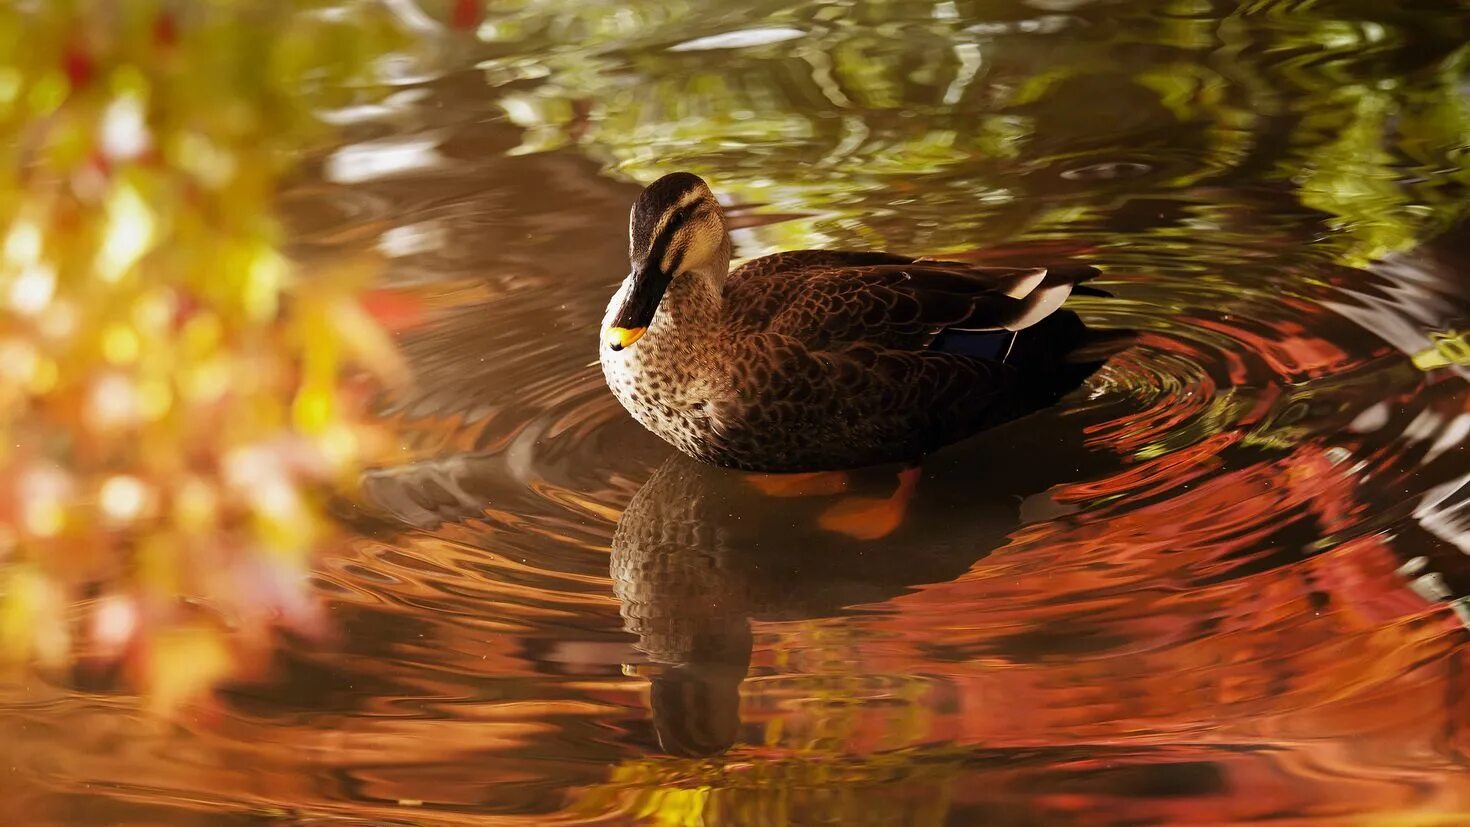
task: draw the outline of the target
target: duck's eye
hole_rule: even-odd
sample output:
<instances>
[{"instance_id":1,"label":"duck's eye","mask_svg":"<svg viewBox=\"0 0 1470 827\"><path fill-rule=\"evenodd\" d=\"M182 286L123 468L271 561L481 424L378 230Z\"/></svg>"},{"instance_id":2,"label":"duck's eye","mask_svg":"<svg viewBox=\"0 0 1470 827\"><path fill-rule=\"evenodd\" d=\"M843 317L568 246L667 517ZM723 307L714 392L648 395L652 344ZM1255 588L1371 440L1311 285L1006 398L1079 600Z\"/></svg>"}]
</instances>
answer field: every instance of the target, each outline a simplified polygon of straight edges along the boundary
<instances>
[{"instance_id":1,"label":"duck's eye","mask_svg":"<svg viewBox=\"0 0 1470 827\"><path fill-rule=\"evenodd\" d=\"M702 203L693 213L681 219L672 240L659 263L664 270L672 274L701 268L713 258L723 241L723 230L716 219L715 213Z\"/></svg>"}]
</instances>

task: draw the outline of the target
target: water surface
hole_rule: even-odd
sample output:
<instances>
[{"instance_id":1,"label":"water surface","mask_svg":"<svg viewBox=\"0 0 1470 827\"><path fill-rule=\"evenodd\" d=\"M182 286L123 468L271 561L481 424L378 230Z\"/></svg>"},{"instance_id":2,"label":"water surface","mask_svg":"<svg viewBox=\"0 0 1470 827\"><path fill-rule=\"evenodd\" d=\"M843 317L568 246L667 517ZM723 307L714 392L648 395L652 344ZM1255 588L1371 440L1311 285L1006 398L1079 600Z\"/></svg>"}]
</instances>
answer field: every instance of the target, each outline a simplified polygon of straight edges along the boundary
<instances>
[{"instance_id":1,"label":"water surface","mask_svg":"<svg viewBox=\"0 0 1470 827\"><path fill-rule=\"evenodd\" d=\"M360 501L338 509L349 534L315 575L336 634L285 646L271 675L230 686L176 724L158 724L127 694L35 682L4 698L5 797L35 824L971 824L1470 823L1470 662L1460 596L1470 584L1469 346L1470 10L1463 2L1089 2L565 4L528 1L494 5L474 38L433 40L377 106L325 114L343 125L339 148L307 161L282 201L293 253L306 260L376 253L390 260L379 303L414 371L415 386L378 404L401 449L366 476ZM1060 406L935 455L905 521L889 536L864 542L825 531L814 515L844 496L885 496L895 483L876 472L803 497L777 497L741 476L687 462L629 420L606 390L594 360L601 308L626 269L626 212L640 185L676 168L701 173L728 202L741 258L795 247L836 246L1007 261L1090 260L1118 299L1073 302L1091 325L1139 329L1141 339Z\"/></svg>"}]
</instances>

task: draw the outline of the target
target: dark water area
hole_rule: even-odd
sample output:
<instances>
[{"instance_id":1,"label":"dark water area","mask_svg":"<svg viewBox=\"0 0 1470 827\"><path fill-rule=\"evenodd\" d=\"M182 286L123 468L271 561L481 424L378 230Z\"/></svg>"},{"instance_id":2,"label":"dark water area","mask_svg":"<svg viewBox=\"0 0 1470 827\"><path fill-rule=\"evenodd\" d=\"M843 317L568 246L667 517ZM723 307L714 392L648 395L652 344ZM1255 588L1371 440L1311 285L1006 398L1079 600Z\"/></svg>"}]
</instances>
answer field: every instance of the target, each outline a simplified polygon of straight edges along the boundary
<instances>
[{"instance_id":1,"label":"dark water area","mask_svg":"<svg viewBox=\"0 0 1470 827\"><path fill-rule=\"evenodd\" d=\"M390 263L377 300L413 370L414 387L378 402L400 451L365 475L359 501L337 509L348 535L314 577L334 634L286 647L269 678L227 686L211 709L166 727L142 718L125 697L55 688L8 701L1 737L21 759L3 785L34 824L512 824L809 825L1470 824L1470 457L1470 6L1462 2L960 0L932 3L494 4L474 39L433 41L381 102L323 114L342 129L339 147L307 161L282 199L293 255L316 261L376 252ZM702 174L728 205L738 258L803 247L879 249L988 262L1089 261L1114 300L1078 297L1068 305L1097 329L1133 328L1140 338L1059 405L935 454L888 534L864 540L829 530L821 515L843 500L890 501L899 482L880 468L842 480L757 478L693 463L643 431L609 395L595 360L602 308L627 269L627 209L643 184L679 168Z\"/></svg>"}]
</instances>

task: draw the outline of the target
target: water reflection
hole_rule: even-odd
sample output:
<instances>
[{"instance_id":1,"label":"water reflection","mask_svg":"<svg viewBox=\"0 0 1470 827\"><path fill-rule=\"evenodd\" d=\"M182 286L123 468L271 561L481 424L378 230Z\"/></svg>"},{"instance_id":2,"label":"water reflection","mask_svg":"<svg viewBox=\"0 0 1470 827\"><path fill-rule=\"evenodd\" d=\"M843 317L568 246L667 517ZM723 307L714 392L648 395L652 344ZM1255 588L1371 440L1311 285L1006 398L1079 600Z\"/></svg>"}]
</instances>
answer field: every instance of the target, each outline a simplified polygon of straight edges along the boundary
<instances>
[{"instance_id":1,"label":"water reflection","mask_svg":"<svg viewBox=\"0 0 1470 827\"><path fill-rule=\"evenodd\" d=\"M365 820L375 823L1029 824L1464 821L1470 749L1463 595L1470 593L1464 452L1467 385L1464 215L1466 16L1440 2L1059 2L578 4L518 0L488 7L477 44L441 77L410 84L377 109L342 111L340 144L306 161L283 202L292 257L328 260L373 249L390 258L387 276L367 303L392 328L417 382L374 401L397 440L339 516L351 533L313 573L336 638L288 645L270 667L166 733L147 727L130 698L39 681L3 692L1 791L33 820L78 823ZM901 529L861 543L821 529L821 514L846 497L891 495L893 477L852 478L847 491L777 498L737 477L681 464L618 410L592 364L601 305L626 266L626 212L641 183L672 167L690 167L736 197L738 255L826 244L1006 260L1095 260L1114 299L1072 305L1090 325L1139 330L1139 341L1061 406L933 458ZM433 146L433 163L333 182L328 160L347 146ZM757 28L801 30L783 42L702 41ZM643 513L661 516L635 549L628 532Z\"/></svg>"},{"instance_id":2,"label":"water reflection","mask_svg":"<svg viewBox=\"0 0 1470 827\"><path fill-rule=\"evenodd\" d=\"M514 79L500 100L510 119L527 129L521 152L580 144L621 172L646 182L671 169L688 169L745 199L821 211L820 219L767 232L762 247L915 245L937 249L1003 241L1022 231L1087 233L1091 211L1148 197L1175 199L1180 188L1230 175L1289 188L1338 231L1317 241L1361 262L1441 228L1461 209L1465 172L1453 156L1470 117L1458 94L1466 31L1431 2L1393 8L1345 1L1306 8L1286 3L1078 4L1060 16L1013 4L959 0L935 4L879 2L809 14L801 4L767 3L758 11L770 25L807 33L798 40L717 52L680 51L680 44L740 36L742 19L706 2L629 4L548 16L536 5L496 9L482 33L507 52L481 64L493 85ZM1197 202L1200 220L1230 201Z\"/></svg>"}]
</instances>

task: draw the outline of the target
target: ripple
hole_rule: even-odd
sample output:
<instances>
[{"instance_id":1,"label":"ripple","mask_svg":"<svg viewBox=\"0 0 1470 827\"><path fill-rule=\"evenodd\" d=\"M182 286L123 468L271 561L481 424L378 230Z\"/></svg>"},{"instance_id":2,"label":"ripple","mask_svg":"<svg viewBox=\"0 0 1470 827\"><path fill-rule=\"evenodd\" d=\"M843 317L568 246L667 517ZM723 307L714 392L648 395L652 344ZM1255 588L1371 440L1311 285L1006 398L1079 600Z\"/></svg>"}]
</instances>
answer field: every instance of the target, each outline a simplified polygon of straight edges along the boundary
<instances>
[{"instance_id":1,"label":"ripple","mask_svg":"<svg viewBox=\"0 0 1470 827\"><path fill-rule=\"evenodd\" d=\"M1069 169L1062 171L1059 176L1068 180L1091 181L1108 181L1137 177L1153 172L1154 166L1145 163L1129 161L1107 161Z\"/></svg>"},{"instance_id":2,"label":"ripple","mask_svg":"<svg viewBox=\"0 0 1470 827\"><path fill-rule=\"evenodd\" d=\"M1033 1L976 24L947 7L906 7L882 24L833 18L753 30L734 13L635 4L547 22L515 8L488 13L480 70L411 83L397 106L336 113L356 149L315 166L281 200L294 250L304 257L376 251L388 259L384 291L416 385L376 400L389 441L352 502L339 503L342 543L312 574L336 634L283 646L275 661L164 729L129 699L40 682L5 693L1 742L37 813L76 814L85 795L99 824L225 817L395 824L625 824L673 813L714 823L1169 823L1373 819L1464 810L1466 633L1470 368L1451 357L1469 316L1462 234L1375 256L1385 216L1455 191L1428 139L1356 177L1318 179L1317 195L1355 195L1337 180L1371 185L1350 203L1309 202L1279 172L1334 141L1337 121L1390 99L1378 80L1427 78L1386 69L1408 27L1270 13L1219 17L1207 4L1180 4L1167 16L1126 17L1118 3ZM1090 326L1139 330L1138 340L1060 405L931 457L905 518L890 536L862 542L823 528L820 515L849 496L888 497L896 483L882 468L794 497L771 497L745 477L681 461L623 415L593 364L600 308L625 267L627 207L639 181L669 166L692 166L740 203L740 254L817 244L904 249L992 262L1100 261L1111 298L1075 301ZM1410 106L1395 117L1432 134L1430 119ZM573 47L594 30L609 38L596 48Z\"/></svg>"}]
</instances>

